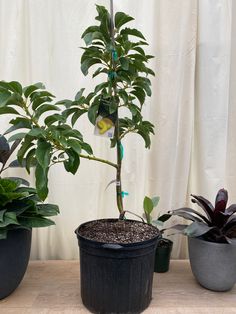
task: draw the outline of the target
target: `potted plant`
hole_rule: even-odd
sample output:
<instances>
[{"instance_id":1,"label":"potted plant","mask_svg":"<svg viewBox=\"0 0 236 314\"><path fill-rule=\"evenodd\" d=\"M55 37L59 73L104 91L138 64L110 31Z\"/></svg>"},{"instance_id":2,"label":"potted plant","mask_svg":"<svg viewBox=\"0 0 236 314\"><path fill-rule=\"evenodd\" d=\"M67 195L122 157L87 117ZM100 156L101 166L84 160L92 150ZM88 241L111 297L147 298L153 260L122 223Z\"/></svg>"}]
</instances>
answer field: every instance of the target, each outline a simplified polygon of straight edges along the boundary
<instances>
[{"instance_id":1,"label":"potted plant","mask_svg":"<svg viewBox=\"0 0 236 314\"><path fill-rule=\"evenodd\" d=\"M209 201L202 196L192 195L192 202L197 204L204 210L205 215L191 208L182 208L171 211L171 214L179 216L191 221L193 222L189 225L178 225L171 227L178 230L188 236L188 243L190 263L194 275L197 281L205 288L215 291L226 291L231 289L236 282L236 216L234 215L236 211L236 204L233 204L227 208L228 194L225 189L220 189L216 195L215 206Z\"/></svg>"},{"instance_id":2,"label":"potted plant","mask_svg":"<svg viewBox=\"0 0 236 314\"><path fill-rule=\"evenodd\" d=\"M125 211L123 207L123 198L125 194L122 188L121 176L123 153L122 139L130 133L137 133L144 139L146 148L150 148L151 141L150 136L155 133L153 123L143 120L142 111L146 96L151 96L151 82L147 76L155 74L147 65L152 56L146 54L144 48L148 44L141 32L136 29L124 26L134 18L122 12L117 12L113 20L113 8L110 15L105 7L97 6L98 15L96 19L99 24L88 27L82 36L86 44L81 60L81 69L85 76L92 65L99 64L92 77L103 76L104 81L98 85L85 97L83 88L77 93L74 100L64 100L53 103L53 95L43 89L43 85L39 83L22 88L20 82L0 82L0 112L18 115L9 122L13 125L6 133L15 132L11 139L23 139L18 154L20 164L25 157L27 170L34 159L35 165L36 188L40 198L45 199L47 195L48 171L52 164L62 163L66 171L75 174L79 167L81 159L93 160L111 166L116 172L116 178L113 182L116 186L116 198L119 215L119 219L102 219L82 224L76 231L80 246L81 292L83 302L87 308L95 312L108 313L117 313L140 312L148 306L151 300L154 256L159 232L157 228L142 222L125 219ZM79 117L87 113L91 123L95 125L95 133L111 139L111 147L116 149L116 163L93 155L93 151L89 144L85 142L82 135L74 126ZM123 108L129 116L119 116ZM26 131L18 133L19 129Z\"/></svg>"},{"instance_id":3,"label":"potted plant","mask_svg":"<svg viewBox=\"0 0 236 314\"><path fill-rule=\"evenodd\" d=\"M10 147L4 136L0 136L0 162L1 166L0 173L0 256L0 299L5 298L15 290L20 283L25 273L28 264L30 253L32 228L37 227L46 227L54 224L54 222L46 217L58 214L58 206L50 204L43 204L38 197L35 189L21 184L29 184L24 179L18 178L2 178L2 172L9 167L13 167L17 165L16 161L9 163L8 160L20 142L17 141Z\"/></svg>"},{"instance_id":4,"label":"potted plant","mask_svg":"<svg viewBox=\"0 0 236 314\"><path fill-rule=\"evenodd\" d=\"M169 270L170 258L173 245L173 243L170 239L164 238L163 239L163 234L165 230L166 229L161 229L160 232L160 237L159 235L156 251L155 253L154 272L161 273L166 272ZM158 205L160 198L161 197L156 196L152 198L145 196L143 203L144 215L146 220L148 224L151 224L155 226L155 227L162 228L165 221L167 221L171 216L172 215L168 214L159 215L157 219L153 220L153 219L151 215L154 208Z\"/></svg>"}]
</instances>

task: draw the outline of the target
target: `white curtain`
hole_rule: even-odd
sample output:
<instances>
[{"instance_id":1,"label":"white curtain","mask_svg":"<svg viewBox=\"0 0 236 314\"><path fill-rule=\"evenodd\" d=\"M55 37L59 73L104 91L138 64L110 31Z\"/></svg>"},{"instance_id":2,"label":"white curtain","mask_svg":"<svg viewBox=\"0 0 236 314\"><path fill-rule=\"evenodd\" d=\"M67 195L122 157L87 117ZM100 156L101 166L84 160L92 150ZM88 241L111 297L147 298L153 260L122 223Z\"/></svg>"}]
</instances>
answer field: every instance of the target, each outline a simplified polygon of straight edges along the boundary
<instances>
[{"instance_id":1,"label":"white curtain","mask_svg":"<svg viewBox=\"0 0 236 314\"><path fill-rule=\"evenodd\" d=\"M159 195L161 200L155 214L179 207L190 205L190 193L201 194L213 201L218 188L225 187L230 191L230 201L235 201L236 175L234 171L236 162L235 133L236 110L235 106L236 96L235 75L236 45L234 40L236 15L232 0L114 0L115 11L123 11L136 18L132 25L142 30L150 45L147 50L156 56L151 66L157 74L153 80L153 97L147 100L144 111L144 116L156 125L156 133L152 140L152 146L150 151L145 150L142 140L133 134L124 141L123 189L129 193L124 202L127 209L142 214L142 200L145 195ZM80 37L85 28L94 23L95 9L95 1L79 0L0 0L0 80L18 80L25 84L41 81L59 98L71 98L82 87L86 87L89 92L94 85L90 77L83 77L80 71L80 61L82 41ZM68 174L61 167L56 167L50 171L50 193L47 201L56 203L60 206L61 214L56 219L57 225L46 229L34 230L31 257L35 259L71 259L78 258L78 248L74 231L79 224L85 221L105 217L117 217L115 198L115 187L111 186L105 191L106 186L115 176L114 171L106 166L89 161L83 161L79 171L75 176ZM77 125L87 141L92 144L96 155L109 159L114 160L115 152L109 148L109 141L93 136L93 127L83 118ZM173 258L183 258L187 256L186 240L182 235L170 236L174 241ZM1 117L0 134L8 127L9 116ZM97 0L96 3L109 6L109 0ZM174 218L166 226L181 220ZM24 170L17 170L18 174L25 175ZM14 170L9 170L7 174L16 174ZM34 182L32 173L30 180Z\"/></svg>"}]
</instances>

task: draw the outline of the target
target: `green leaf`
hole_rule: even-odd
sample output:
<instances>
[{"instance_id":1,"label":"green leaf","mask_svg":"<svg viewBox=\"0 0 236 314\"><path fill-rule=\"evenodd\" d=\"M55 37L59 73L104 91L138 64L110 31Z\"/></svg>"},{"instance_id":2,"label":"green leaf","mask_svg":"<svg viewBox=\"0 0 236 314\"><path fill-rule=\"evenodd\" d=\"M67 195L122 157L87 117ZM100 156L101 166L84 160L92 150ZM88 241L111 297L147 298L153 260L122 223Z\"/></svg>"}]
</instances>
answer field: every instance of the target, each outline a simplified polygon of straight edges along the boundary
<instances>
[{"instance_id":1,"label":"green leaf","mask_svg":"<svg viewBox=\"0 0 236 314\"><path fill-rule=\"evenodd\" d=\"M86 143L82 142L84 143L81 143L81 148L86 151L89 155L93 155L93 151L90 145Z\"/></svg>"},{"instance_id":2,"label":"green leaf","mask_svg":"<svg viewBox=\"0 0 236 314\"><path fill-rule=\"evenodd\" d=\"M82 73L86 76L88 73L89 68L95 64L102 63L102 61L100 59L96 58L91 58L93 59L88 59L81 64L81 69Z\"/></svg>"},{"instance_id":3,"label":"green leaf","mask_svg":"<svg viewBox=\"0 0 236 314\"><path fill-rule=\"evenodd\" d=\"M25 158L25 167L29 175L30 171L30 167L36 166L37 165L35 157L36 151L36 149L34 148L30 150L27 154Z\"/></svg>"},{"instance_id":4,"label":"green leaf","mask_svg":"<svg viewBox=\"0 0 236 314\"><path fill-rule=\"evenodd\" d=\"M91 26L87 28L83 33L81 37L82 38L84 38L86 34L97 32L101 31L100 30L99 26Z\"/></svg>"},{"instance_id":5,"label":"green leaf","mask_svg":"<svg viewBox=\"0 0 236 314\"><path fill-rule=\"evenodd\" d=\"M14 114L18 115L19 114L14 108L10 107L2 107L1 109L1 103L0 105L0 115L5 114ZM1 98L1 94L0 96ZM0 101L1 102L1 99Z\"/></svg>"},{"instance_id":6,"label":"green leaf","mask_svg":"<svg viewBox=\"0 0 236 314\"><path fill-rule=\"evenodd\" d=\"M96 5L96 9L98 13L98 15L95 19L99 21L102 21L105 17L107 18L111 17L110 16L106 8L105 7L100 5Z\"/></svg>"},{"instance_id":7,"label":"green leaf","mask_svg":"<svg viewBox=\"0 0 236 314\"><path fill-rule=\"evenodd\" d=\"M0 228L6 227L7 226L11 224L15 225L19 225L19 223L17 219L16 214L12 212L6 212L4 216L3 222L0 222Z\"/></svg>"},{"instance_id":8,"label":"green leaf","mask_svg":"<svg viewBox=\"0 0 236 314\"><path fill-rule=\"evenodd\" d=\"M19 221L22 226L30 228L49 227L47 226L55 225L55 224L52 220L39 216L27 217L21 216L23 217L19 217Z\"/></svg>"},{"instance_id":9,"label":"green leaf","mask_svg":"<svg viewBox=\"0 0 236 314\"><path fill-rule=\"evenodd\" d=\"M125 24L133 20L134 20L134 18L122 12L117 12L115 15L115 27L118 29Z\"/></svg>"},{"instance_id":10,"label":"green leaf","mask_svg":"<svg viewBox=\"0 0 236 314\"><path fill-rule=\"evenodd\" d=\"M74 139L71 139L67 140L67 142L68 146L74 150L79 156L81 152L81 146L79 141Z\"/></svg>"},{"instance_id":11,"label":"green leaf","mask_svg":"<svg viewBox=\"0 0 236 314\"><path fill-rule=\"evenodd\" d=\"M88 117L90 121L94 126L96 121L98 109L99 108L99 104L95 103L95 104L91 106L88 110Z\"/></svg>"},{"instance_id":12,"label":"green leaf","mask_svg":"<svg viewBox=\"0 0 236 314\"><path fill-rule=\"evenodd\" d=\"M8 141L9 143L13 141L25 138L25 135L28 133L22 133L24 132L15 134L8 139Z\"/></svg>"},{"instance_id":13,"label":"green leaf","mask_svg":"<svg viewBox=\"0 0 236 314\"><path fill-rule=\"evenodd\" d=\"M29 119L25 118L18 117L14 119L9 122L14 125L11 127L4 133L5 135L13 131L17 130L21 128L31 129L31 121Z\"/></svg>"},{"instance_id":14,"label":"green leaf","mask_svg":"<svg viewBox=\"0 0 236 314\"><path fill-rule=\"evenodd\" d=\"M40 82L32 85L30 85L28 86L23 89L24 96L27 98L28 97L32 94L31 93L39 89L45 89L45 85L44 87L43 83Z\"/></svg>"},{"instance_id":15,"label":"green leaf","mask_svg":"<svg viewBox=\"0 0 236 314\"><path fill-rule=\"evenodd\" d=\"M100 29L105 41L106 43L107 41L107 43L111 41L110 30L110 22L108 18L108 15L105 13L103 16L102 21L101 19Z\"/></svg>"},{"instance_id":16,"label":"green leaf","mask_svg":"<svg viewBox=\"0 0 236 314\"><path fill-rule=\"evenodd\" d=\"M36 187L38 195L41 198L39 199L45 200L48 194L48 168L42 168L40 164L38 163L36 167L35 173L36 181Z\"/></svg>"},{"instance_id":17,"label":"green leaf","mask_svg":"<svg viewBox=\"0 0 236 314\"><path fill-rule=\"evenodd\" d=\"M4 89L21 95L22 93L22 87L20 83L16 81L7 82L3 81L0 81L0 89Z\"/></svg>"},{"instance_id":18,"label":"green leaf","mask_svg":"<svg viewBox=\"0 0 236 314\"><path fill-rule=\"evenodd\" d=\"M144 139L145 143L145 148L150 148L151 143L150 136L148 132L143 130L144 129L139 129L137 133Z\"/></svg>"},{"instance_id":19,"label":"green leaf","mask_svg":"<svg viewBox=\"0 0 236 314\"><path fill-rule=\"evenodd\" d=\"M11 97L11 93L5 90L0 90L0 107L6 106L5 105L10 97Z\"/></svg>"},{"instance_id":20,"label":"green leaf","mask_svg":"<svg viewBox=\"0 0 236 314\"><path fill-rule=\"evenodd\" d=\"M81 115L82 115L88 111L87 109L78 109L73 115L71 119L72 126L74 126L74 125Z\"/></svg>"},{"instance_id":21,"label":"green leaf","mask_svg":"<svg viewBox=\"0 0 236 314\"><path fill-rule=\"evenodd\" d=\"M93 78L102 73L103 73L107 74L108 72L109 71L105 68L99 67L93 74L92 76Z\"/></svg>"},{"instance_id":22,"label":"green leaf","mask_svg":"<svg viewBox=\"0 0 236 314\"><path fill-rule=\"evenodd\" d=\"M52 101L52 98L48 97L39 97L35 98L32 102L32 109L35 110L41 105Z\"/></svg>"},{"instance_id":23,"label":"green leaf","mask_svg":"<svg viewBox=\"0 0 236 314\"><path fill-rule=\"evenodd\" d=\"M68 138L69 137L71 137L79 139L81 141L83 141L83 137L81 133L78 130L74 129L67 129L69 130L64 130L63 133L64 136Z\"/></svg>"},{"instance_id":24,"label":"green leaf","mask_svg":"<svg viewBox=\"0 0 236 314\"><path fill-rule=\"evenodd\" d=\"M2 209L4 210L0 210L0 222L3 222L3 218L5 213L7 210L8 209Z\"/></svg>"},{"instance_id":25,"label":"green leaf","mask_svg":"<svg viewBox=\"0 0 236 314\"><path fill-rule=\"evenodd\" d=\"M79 100L81 97L85 89L86 88L81 88L77 93L75 97L75 100Z\"/></svg>"},{"instance_id":26,"label":"green leaf","mask_svg":"<svg viewBox=\"0 0 236 314\"><path fill-rule=\"evenodd\" d=\"M96 32L88 33L83 37L83 38L87 47L89 45L95 40L101 40L103 43L104 39L103 34L101 32L97 31Z\"/></svg>"},{"instance_id":27,"label":"green leaf","mask_svg":"<svg viewBox=\"0 0 236 314\"><path fill-rule=\"evenodd\" d=\"M64 116L60 114L54 114L52 115L51 115L46 118L45 119L44 121L47 126L49 126L55 123L56 122L66 122L66 120Z\"/></svg>"},{"instance_id":28,"label":"green leaf","mask_svg":"<svg viewBox=\"0 0 236 314\"><path fill-rule=\"evenodd\" d=\"M121 64L122 69L124 70L128 70L129 68L129 59L125 57L121 57L119 60Z\"/></svg>"},{"instance_id":29,"label":"green leaf","mask_svg":"<svg viewBox=\"0 0 236 314\"><path fill-rule=\"evenodd\" d=\"M44 134L44 130L40 128L36 127L35 127L29 131L28 134L30 136L34 137L38 137L43 134Z\"/></svg>"},{"instance_id":30,"label":"green leaf","mask_svg":"<svg viewBox=\"0 0 236 314\"><path fill-rule=\"evenodd\" d=\"M132 50L134 50L140 53L141 55L145 56L145 54L144 50L140 47L132 47Z\"/></svg>"},{"instance_id":31,"label":"green leaf","mask_svg":"<svg viewBox=\"0 0 236 314\"><path fill-rule=\"evenodd\" d=\"M141 105L142 106L145 100L146 96L145 97L145 92L139 87L134 87L134 91L133 89L130 93L134 95L139 101Z\"/></svg>"},{"instance_id":32,"label":"green leaf","mask_svg":"<svg viewBox=\"0 0 236 314\"><path fill-rule=\"evenodd\" d=\"M71 174L75 174L77 171L80 164L80 159L77 153L72 149L69 149L65 151L68 157L68 160L64 161L64 166L66 170L67 171L73 173Z\"/></svg>"},{"instance_id":33,"label":"green leaf","mask_svg":"<svg viewBox=\"0 0 236 314\"><path fill-rule=\"evenodd\" d=\"M151 213L153 209L153 204L152 199L146 196L145 197L143 202L143 206L145 213L151 214Z\"/></svg>"},{"instance_id":34,"label":"green leaf","mask_svg":"<svg viewBox=\"0 0 236 314\"><path fill-rule=\"evenodd\" d=\"M51 149L52 149L51 144L46 141L42 139L39 139L37 143L36 154L36 158L41 167L44 169L48 168L48 167L50 163Z\"/></svg>"},{"instance_id":35,"label":"green leaf","mask_svg":"<svg viewBox=\"0 0 236 314\"><path fill-rule=\"evenodd\" d=\"M34 143L32 141L32 137L30 137L26 135L22 143L21 142L21 146L19 150L18 149L17 157L20 164L22 164L25 153L33 146L34 146Z\"/></svg>"},{"instance_id":36,"label":"green leaf","mask_svg":"<svg viewBox=\"0 0 236 314\"><path fill-rule=\"evenodd\" d=\"M156 196L152 198L153 207L156 207L158 204L160 200L160 197L158 196Z\"/></svg>"},{"instance_id":37,"label":"green leaf","mask_svg":"<svg viewBox=\"0 0 236 314\"><path fill-rule=\"evenodd\" d=\"M39 204L37 205L36 206L37 212L39 215L46 216L54 216L58 214L59 212L59 207L57 205L51 204Z\"/></svg>"},{"instance_id":38,"label":"green leaf","mask_svg":"<svg viewBox=\"0 0 236 314\"><path fill-rule=\"evenodd\" d=\"M104 82L96 86L94 91L96 94L101 90L107 88L109 84L108 82Z\"/></svg>"},{"instance_id":39,"label":"green leaf","mask_svg":"<svg viewBox=\"0 0 236 314\"><path fill-rule=\"evenodd\" d=\"M29 186L29 182L26 180L22 178L18 177L8 177L6 178L14 181L19 185L22 185Z\"/></svg>"},{"instance_id":40,"label":"green leaf","mask_svg":"<svg viewBox=\"0 0 236 314\"><path fill-rule=\"evenodd\" d=\"M126 28L122 30L121 30L120 34L123 35L131 35L137 37L138 37L145 40L145 38L141 32L136 29Z\"/></svg>"},{"instance_id":41,"label":"green leaf","mask_svg":"<svg viewBox=\"0 0 236 314\"><path fill-rule=\"evenodd\" d=\"M35 118L37 118L37 119L44 113L48 111L59 111L59 108L57 106L49 104L43 104L45 105L41 105L36 111L35 109Z\"/></svg>"},{"instance_id":42,"label":"green leaf","mask_svg":"<svg viewBox=\"0 0 236 314\"><path fill-rule=\"evenodd\" d=\"M12 81L10 82L9 83L9 84L11 88L12 91L18 93L18 94L22 95L22 91L23 91L22 87L20 83L16 81Z\"/></svg>"}]
</instances>

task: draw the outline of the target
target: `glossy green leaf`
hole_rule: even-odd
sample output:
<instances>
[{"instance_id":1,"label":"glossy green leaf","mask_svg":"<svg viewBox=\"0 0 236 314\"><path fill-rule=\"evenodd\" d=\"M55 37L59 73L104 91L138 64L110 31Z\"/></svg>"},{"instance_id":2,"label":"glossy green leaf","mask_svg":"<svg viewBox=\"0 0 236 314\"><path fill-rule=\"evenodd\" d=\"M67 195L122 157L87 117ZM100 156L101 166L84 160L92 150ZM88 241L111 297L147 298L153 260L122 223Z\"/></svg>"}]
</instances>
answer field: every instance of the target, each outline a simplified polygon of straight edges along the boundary
<instances>
[{"instance_id":1,"label":"glossy green leaf","mask_svg":"<svg viewBox=\"0 0 236 314\"><path fill-rule=\"evenodd\" d=\"M59 207L57 205L51 204L39 204L35 207L37 208L37 213L39 214L47 217L48 216L54 216L58 214L59 214Z\"/></svg>"},{"instance_id":2,"label":"glossy green leaf","mask_svg":"<svg viewBox=\"0 0 236 314\"><path fill-rule=\"evenodd\" d=\"M145 38L141 32L136 29L126 28L122 30L121 30L120 34L123 35L131 35L137 37L138 37L145 40Z\"/></svg>"},{"instance_id":3,"label":"glossy green leaf","mask_svg":"<svg viewBox=\"0 0 236 314\"><path fill-rule=\"evenodd\" d=\"M39 106L35 112L35 118L39 118L43 113L50 111L59 111L59 108L57 106L49 104L44 104L40 106L40 108Z\"/></svg>"},{"instance_id":4,"label":"glossy green leaf","mask_svg":"<svg viewBox=\"0 0 236 314\"><path fill-rule=\"evenodd\" d=\"M17 140L21 140L25 138L25 135L28 133L22 133L24 132L15 134L8 139L8 141L9 143L14 141Z\"/></svg>"},{"instance_id":5,"label":"glossy green leaf","mask_svg":"<svg viewBox=\"0 0 236 314\"><path fill-rule=\"evenodd\" d=\"M78 155L81 153L81 146L79 141L74 139L71 139L67 140L67 142L68 146L74 150Z\"/></svg>"},{"instance_id":6,"label":"glossy green leaf","mask_svg":"<svg viewBox=\"0 0 236 314\"><path fill-rule=\"evenodd\" d=\"M0 88L0 108L2 109L1 107L5 106L5 105L10 97L11 95L11 93L6 90L1 90Z\"/></svg>"},{"instance_id":7,"label":"glossy green leaf","mask_svg":"<svg viewBox=\"0 0 236 314\"><path fill-rule=\"evenodd\" d=\"M18 111L17 112L14 108L10 107L2 107L1 109L1 103L0 106L0 115L5 114L13 114L17 115L19 114ZM0 96L1 98L1 94Z\"/></svg>"},{"instance_id":8,"label":"glossy green leaf","mask_svg":"<svg viewBox=\"0 0 236 314\"><path fill-rule=\"evenodd\" d=\"M49 166L50 162L51 150L52 149L51 144L46 141L42 139L39 139L37 143L36 153L36 157L38 162L43 169L45 169Z\"/></svg>"},{"instance_id":9,"label":"glossy green leaf","mask_svg":"<svg viewBox=\"0 0 236 314\"><path fill-rule=\"evenodd\" d=\"M88 73L89 68L95 64L97 64L102 63L100 59L96 58L91 58L93 59L89 59L85 61L81 64L81 69L82 73L86 76Z\"/></svg>"},{"instance_id":10,"label":"glossy green leaf","mask_svg":"<svg viewBox=\"0 0 236 314\"><path fill-rule=\"evenodd\" d=\"M153 209L153 204L152 199L146 196L145 197L143 203L143 207L145 212L149 214L151 214L151 213Z\"/></svg>"},{"instance_id":11,"label":"glossy green leaf","mask_svg":"<svg viewBox=\"0 0 236 314\"><path fill-rule=\"evenodd\" d=\"M38 195L41 198L39 199L45 200L48 194L48 168L44 169L46 168L40 167L42 166L38 163L35 170L36 183L36 187Z\"/></svg>"},{"instance_id":12,"label":"glossy green leaf","mask_svg":"<svg viewBox=\"0 0 236 314\"><path fill-rule=\"evenodd\" d=\"M158 204L160 200L160 197L158 196L156 196L152 198L153 207L156 207Z\"/></svg>"},{"instance_id":13,"label":"glossy green leaf","mask_svg":"<svg viewBox=\"0 0 236 314\"><path fill-rule=\"evenodd\" d=\"M129 59L125 57L121 57L119 60L122 68L124 70L128 70L129 68Z\"/></svg>"},{"instance_id":14,"label":"glossy green leaf","mask_svg":"<svg viewBox=\"0 0 236 314\"><path fill-rule=\"evenodd\" d=\"M30 85L28 86L23 89L23 93L26 98L30 96L31 94L32 93L37 90L40 89L45 89L45 87L43 83L39 82L40 83L36 83L32 85Z\"/></svg>"},{"instance_id":15,"label":"glossy green leaf","mask_svg":"<svg viewBox=\"0 0 236 314\"><path fill-rule=\"evenodd\" d=\"M115 27L118 29L125 24L135 19L130 16L122 12L117 12L115 15Z\"/></svg>"},{"instance_id":16,"label":"glossy green leaf","mask_svg":"<svg viewBox=\"0 0 236 314\"><path fill-rule=\"evenodd\" d=\"M19 118L16 118L10 121L11 125L12 124L14 125L11 127L4 133L5 135L10 133L14 131L22 128L25 129L31 129L31 121L29 119L25 118L17 117Z\"/></svg>"},{"instance_id":17,"label":"glossy green leaf","mask_svg":"<svg viewBox=\"0 0 236 314\"><path fill-rule=\"evenodd\" d=\"M66 149L66 153L68 157L68 160L64 161L64 166L66 170L67 171L73 173L71 174L75 174L77 171L80 164L80 159L77 153L72 149L68 149L67 151Z\"/></svg>"}]
</instances>

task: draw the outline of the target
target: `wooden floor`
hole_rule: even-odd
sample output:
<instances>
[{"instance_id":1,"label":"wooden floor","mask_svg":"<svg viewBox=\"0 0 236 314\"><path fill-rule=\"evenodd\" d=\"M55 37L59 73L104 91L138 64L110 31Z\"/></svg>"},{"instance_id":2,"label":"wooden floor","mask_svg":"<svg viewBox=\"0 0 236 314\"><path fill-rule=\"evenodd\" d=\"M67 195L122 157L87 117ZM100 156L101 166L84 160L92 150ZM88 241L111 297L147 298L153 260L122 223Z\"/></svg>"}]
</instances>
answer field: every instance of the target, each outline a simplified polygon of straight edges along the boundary
<instances>
[{"instance_id":1,"label":"wooden floor","mask_svg":"<svg viewBox=\"0 0 236 314\"><path fill-rule=\"evenodd\" d=\"M0 314L50 314L63 313L67 314L82 313L89 313L82 305L80 296L79 279L79 265L77 261L47 261L45 262L35 261L30 263L27 273L23 281L16 291L10 296L0 302ZM229 292L220 293L212 292L200 287L195 281L191 272L188 261L171 261L170 272L163 274L154 274L153 299L150 306L144 313L149 314L236 314L236 287Z\"/></svg>"}]
</instances>

